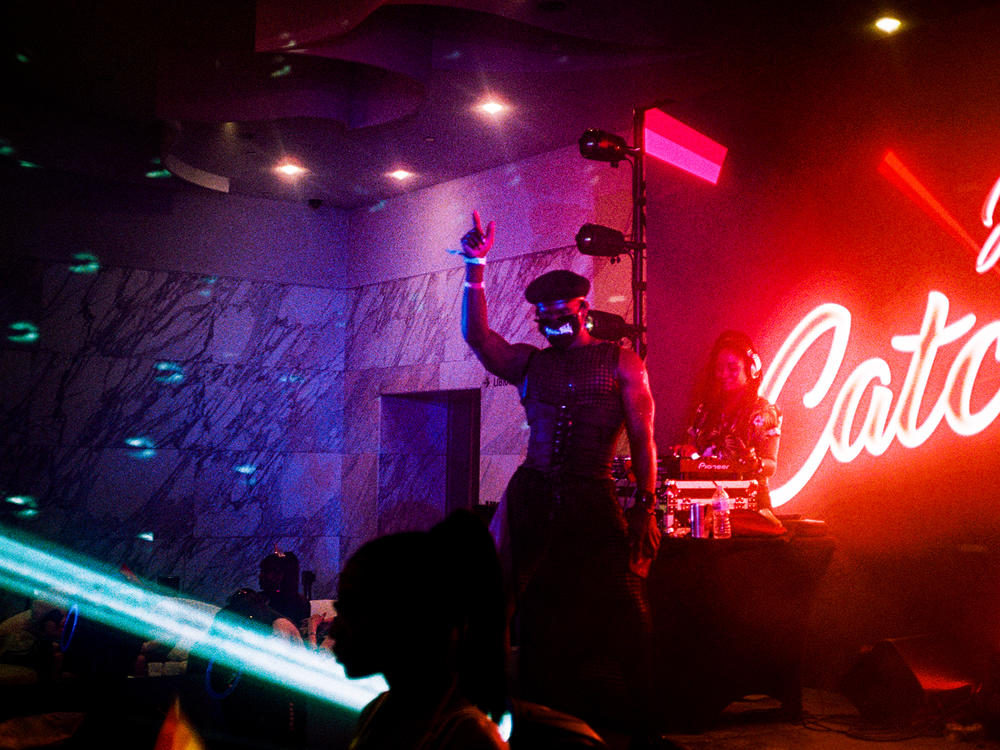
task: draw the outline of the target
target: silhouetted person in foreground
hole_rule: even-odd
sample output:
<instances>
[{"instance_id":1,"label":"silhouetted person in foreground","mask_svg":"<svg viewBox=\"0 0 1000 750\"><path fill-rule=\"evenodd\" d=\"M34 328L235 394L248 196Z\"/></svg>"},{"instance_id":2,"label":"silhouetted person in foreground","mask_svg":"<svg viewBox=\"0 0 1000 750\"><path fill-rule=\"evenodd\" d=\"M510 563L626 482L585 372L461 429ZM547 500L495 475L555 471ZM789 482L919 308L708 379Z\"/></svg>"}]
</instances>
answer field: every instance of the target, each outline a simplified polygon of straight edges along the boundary
<instances>
[{"instance_id":1,"label":"silhouetted person in foreground","mask_svg":"<svg viewBox=\"0 0 1000 750\"><path fill-rule=\"evenodd\" d=\"M495 750L507 748L494 721L499 720L505 708L503 599L500 568L491 537L483 524L471 513L455 513L428 532L406 532L377 538L363 545L348 561L340 577L336 616L332 626L333 652L349 677L356 678L382 673L390 688L363 709L351 750L406 748L425 750Z\"/></svg>"}]
</instances>

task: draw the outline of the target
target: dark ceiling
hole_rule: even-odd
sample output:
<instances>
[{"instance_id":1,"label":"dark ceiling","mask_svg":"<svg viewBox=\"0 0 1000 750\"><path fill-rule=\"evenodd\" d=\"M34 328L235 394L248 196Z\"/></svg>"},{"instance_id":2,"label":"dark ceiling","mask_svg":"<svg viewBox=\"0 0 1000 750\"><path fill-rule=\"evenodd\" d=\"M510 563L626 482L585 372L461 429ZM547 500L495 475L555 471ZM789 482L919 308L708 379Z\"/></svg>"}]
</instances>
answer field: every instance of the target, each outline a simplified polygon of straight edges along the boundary
<instances>
[{"instance_id":1,"label":"dark ceiling","mask_svg":"<svg viewBox=\"0 0 1000 750\"><path fill-rule=\"evenodd\" d=\"M591 0L429 0L420 3L385 0L261 0L257 3L226 0L29 2L7 0L1 20L4 94L0 107L0 144L5 158L49 169L138 182L159 165L175 173L161 183L192 190L191 184L226 186L232 193L353 208L575 143L588 126L627 133L633 107L660 104L666 109L712 95L714 100L752 95L740 87L741 72L808 44L815 34L859 37L880 9L861 2L801 4L792 12L785 3L712 0L702 3L671 3L666 0L595 2ZM964 1L946 4L926 1L899 9L911 23L924 23L978 4ZM271 168L285 154L310 170L297 184L277 177ZM511 110L497 119L472 110L488 93L511 105ZM403 184L385 176L398 167L416 174Z\"/></svg>"}]
</instances>

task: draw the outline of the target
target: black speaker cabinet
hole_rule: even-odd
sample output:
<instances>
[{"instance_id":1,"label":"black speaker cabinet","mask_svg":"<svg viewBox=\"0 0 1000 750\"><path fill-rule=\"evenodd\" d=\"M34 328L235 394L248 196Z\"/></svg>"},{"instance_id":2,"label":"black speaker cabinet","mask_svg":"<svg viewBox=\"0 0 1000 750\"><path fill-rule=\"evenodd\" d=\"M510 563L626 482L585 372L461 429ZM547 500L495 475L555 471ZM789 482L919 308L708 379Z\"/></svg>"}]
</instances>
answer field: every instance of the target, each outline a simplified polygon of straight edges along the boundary
<instances>
[{"instance_id":1,"label":"black speaker cabinet","mask_svg":"<svg viewBox=\"0 0 1000 750\"><path fill-rule=\"evenodd\" d=\"M905 723L922 716L945 715L949 709L968 700L973 693L975 682L960 650L945 640L928 635L883 640L863 650L842 681L841 690L867 720L878 723Z\"/></svg>"}]
</instances>

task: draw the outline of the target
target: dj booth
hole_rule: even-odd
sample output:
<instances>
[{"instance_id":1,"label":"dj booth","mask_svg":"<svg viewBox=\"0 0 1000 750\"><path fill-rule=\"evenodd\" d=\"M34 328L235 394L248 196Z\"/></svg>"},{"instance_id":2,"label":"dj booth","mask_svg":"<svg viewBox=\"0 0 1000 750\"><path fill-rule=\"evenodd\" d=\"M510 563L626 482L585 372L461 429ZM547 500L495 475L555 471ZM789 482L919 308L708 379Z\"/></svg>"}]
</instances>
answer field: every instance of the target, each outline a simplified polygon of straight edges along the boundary
<instances>
[{"instance_id":1,"label":"dj booth","mask_svg":"<svg viewBox=\"0 0 1000 750\"><path fill-rule=\"evenodd\" d=\"M648 579L649 595L654 621L658 686L665 712L681 724L699 726L710 723L728 704L748 695L762 694L778 699L789 718L801 713L801 666L813 603L820 582L830 562L835 545L829 536L797 536L794 522L789 522L790 534L781 537L714 539L664 538Z\"/></svg>"},{"instance_id":2,"label":"dj booth","mask_svg":"<svg viewBox=\"0 0 1000 750\"><path fill-rule=\"evenodd\" d=\"M748 695L766 695L779 700L788 717L797 717L801 711L801 668L814 600L822 578L830 564L836 544L820 522L783 518L785 533L779 536L742 536L738 525L730 539L691 538L686 527L688 505L707 500L718 486L724 487L734 506L746 514L756 510L757 483L738 466L715 460L665 458L658 463L657 492L663 519L670 518L647 582L655 632L657 689L666 714L687 726L703 726L711 722L727 705ZM620 488L629 484L627 463L620 461L615 466Z\"/></svg>"}]
</instances>

